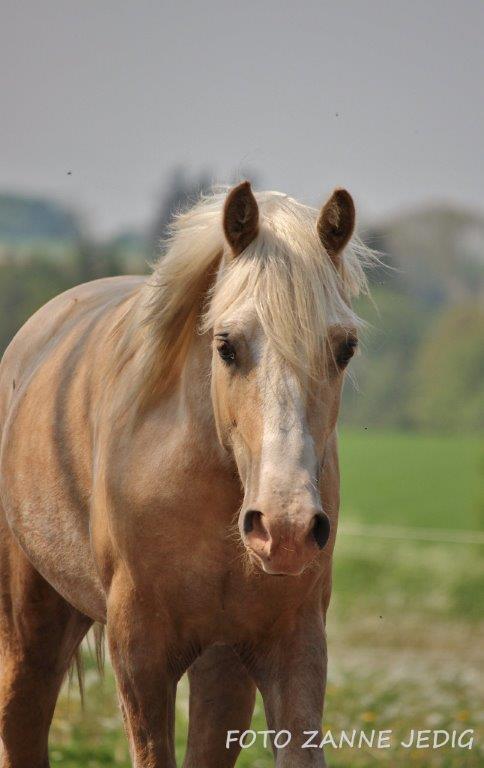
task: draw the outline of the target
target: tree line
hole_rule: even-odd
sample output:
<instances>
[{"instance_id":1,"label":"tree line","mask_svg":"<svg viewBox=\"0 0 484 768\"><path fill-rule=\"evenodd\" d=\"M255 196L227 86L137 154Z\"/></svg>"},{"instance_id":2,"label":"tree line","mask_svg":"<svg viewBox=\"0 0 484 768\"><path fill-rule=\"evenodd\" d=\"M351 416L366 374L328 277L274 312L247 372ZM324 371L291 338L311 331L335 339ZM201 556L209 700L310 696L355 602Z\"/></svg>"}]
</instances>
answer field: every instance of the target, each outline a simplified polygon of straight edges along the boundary
<instances>
[{"instance_id":1,"label":"tree line","mask_svg":"<svg viewBox=\"0 0 484 768\"><path fill-rule=\"evenodd\" d=\"M370 276L374 304L364 299L357 308L367 323L361 334L361 351L353 363L345 387L342 417L346 424L359 428L377 427L442 432L482 432L484 425L484 312L483 295L479 288L480 243L475 221L466 218L462 213L430 211L420 228L415 227L415 216L406 227L403 221L367 233L371 244L379 247L388 266L374 271ZM15 242L0 243L0 353L4 350L12 337L30 315L53 296L79 283L102 277L136 271L147 271L173 212L186 206L210 186L210 175L206 173L193 180L177 168L146 233L126 234L101 243L86 235L84 229L69 216L68 222L74 234L53 257L49 244L40 240L19 255L17 231ZM443 231L446 247L445 258L441 257ZM474 249L470 254L466 251L469 241ZM61 228L57 210L55 226ZM453 250L447 245L452 234ZM416 240L419 231L424 234Z\"/></svg>"}]
</instances>

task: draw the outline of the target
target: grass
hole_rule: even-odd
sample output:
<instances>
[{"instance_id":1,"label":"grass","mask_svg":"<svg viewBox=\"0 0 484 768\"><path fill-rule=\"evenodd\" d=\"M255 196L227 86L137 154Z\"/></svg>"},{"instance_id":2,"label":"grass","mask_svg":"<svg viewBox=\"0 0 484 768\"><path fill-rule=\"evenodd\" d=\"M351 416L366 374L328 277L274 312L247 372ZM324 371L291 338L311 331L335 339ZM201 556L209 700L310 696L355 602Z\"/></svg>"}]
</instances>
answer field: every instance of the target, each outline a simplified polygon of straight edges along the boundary
<instances>
[{"instance_id":1,"label":"grass","mask_svg":"<svg viewBox=\"0 0 484 768\"><path fill-rule=\"evenodd\" d=\"M441 438L344 431L341 436L341 459L343 490L342 519L369 525L369 536L339 535L335 560L334 593L328 621L329 673L324 727L337 736L341 730L392 730L392 749L326 749L327 761L336 768L369 768L378 764L399 768L477 768L484 765L484 753L479 742L470 750L446 747L439 749L404 749L399 742L413 729L474 730L479 741L484 720L483 679L484 624L483 620L484 572L481 546L459 544L380 539L371 535L371 524L474 530L482 523L482 449L476 439ZM85 712L81 709L77 690L66 688L58 703L51 739L51 762L66 768L100 768L104 766L127 768L130 764L116 700L114 679L108 667L106 678L101 682L90 660L87 671ZM177 702L177 758L181 765L186 735L187 681L182 681ZM269 768L274 765L271 754L260 745L242 752L236 768ZM257 731L265 728L262 704L258 699L253 725Z\"/></svg>"},{"instance_id":2,"label":"grass","mask_svg":"<svg viewBox=\"0 0 484 768\"><path fill-rule=\"evenodd\" d=\"M435 528L472 530L484 527L484 490L483 486L484 466L484 445L478 438L462 437L436 437L413 434L375 433L369 428L358 432L343 431L340 436L340 452L342 483L342 507L344 518L373 523L415 526Z\"/></svg>"}]
</instances>

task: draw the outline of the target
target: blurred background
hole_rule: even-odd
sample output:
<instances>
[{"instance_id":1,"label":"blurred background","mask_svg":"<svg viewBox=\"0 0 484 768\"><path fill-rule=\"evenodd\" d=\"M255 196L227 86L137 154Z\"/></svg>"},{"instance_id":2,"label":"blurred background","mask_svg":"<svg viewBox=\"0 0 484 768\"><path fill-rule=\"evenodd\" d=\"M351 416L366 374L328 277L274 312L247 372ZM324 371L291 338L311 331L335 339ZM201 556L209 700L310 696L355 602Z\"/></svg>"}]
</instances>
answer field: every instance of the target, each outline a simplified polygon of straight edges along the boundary
<instances>
[{"instance_id":1,"label":"blurred background","mask_svg":"<svg viewBox=\"0 0 484 768\"><path fill-rule=\"evenodd\" d=\"M0 34L1 146L0 189L0 352L31 313L55 294L75 284L107 275L148 271L173 210L185 207L212 184L249 178L256 188L278 189L319 207L335 186L345 186L355 195L360 236L383 254L385 265L370 274L374 304L364 300L358 308L369 324L345 391L341 418L342 522L336 553L334 598L328 621L330 668L324 727L333 729L394 729L396 742L412 728L474 729L478 742L483 720L484 468L484 101L482 91L484 60L484 5L479 1L366 0L246 3L125 1L3 0ZM51 741L52 763L67 766L129 766L110 666L101 682L87 649L86 704L82 711L76 687L66 688L57 709ZM438 750L327 750L331 766L483 766L482 745L467 751L445 747ZM242 753L238 766L260 768L272 765L270 754L255 747ZM183 682L178 703L178 756L182 757L188 695ZM259 701L254 726L265 727Z\"/></svg>"}]
</instances>

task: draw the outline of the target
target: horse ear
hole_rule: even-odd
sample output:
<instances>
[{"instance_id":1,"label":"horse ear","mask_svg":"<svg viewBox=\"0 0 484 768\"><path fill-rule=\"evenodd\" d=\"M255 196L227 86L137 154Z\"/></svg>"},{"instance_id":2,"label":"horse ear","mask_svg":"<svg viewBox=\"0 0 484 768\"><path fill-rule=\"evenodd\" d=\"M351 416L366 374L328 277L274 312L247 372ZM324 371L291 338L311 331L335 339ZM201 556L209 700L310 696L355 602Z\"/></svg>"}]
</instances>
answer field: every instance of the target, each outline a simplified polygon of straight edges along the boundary
<instances>
[{"instance_id":1,"label":"horse ear","mask_svg":"<svg viewBox=\"0 0 484 768\"><path fill-rule=\"evenodd\" d=\"M319 236L323 245L336 268L339 269L341 265L341 254L348 243L353 233L355 222L355 207L351 195L344 189L336 189L321 210L317 225Z\"/></svg>"},{"instance_id":2,"label":"horse ear","mask_svg":"<svg viewBox=\"0 0 484 768\"><path fill-rule=\"evenodd\" d=\"M256 236L258 231L259 213L257 202L252 192L250 183L246 181L231 189L225 202L223 218L223 225L226 238L233 252L237 256L249 245Z\"/></svg>"}]
</instances>

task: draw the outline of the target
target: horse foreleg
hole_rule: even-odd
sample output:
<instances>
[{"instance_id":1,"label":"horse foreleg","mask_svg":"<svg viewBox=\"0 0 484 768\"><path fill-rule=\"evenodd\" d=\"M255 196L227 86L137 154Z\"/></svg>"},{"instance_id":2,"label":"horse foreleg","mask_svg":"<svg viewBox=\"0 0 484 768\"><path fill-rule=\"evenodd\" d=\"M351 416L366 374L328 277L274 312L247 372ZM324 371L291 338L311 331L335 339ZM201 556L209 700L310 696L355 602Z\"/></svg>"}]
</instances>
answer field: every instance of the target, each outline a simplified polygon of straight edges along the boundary
<instances>
[{"instance_id":1,"label":"horse foreleg","mask_svg":"<svg viewBox=\"0 0 484 768\"><path fill-rule=\"evenodd\" d=\"M92 622L69 605L33 568L14 540L3 521L0 527L0 768L48 768L48 734L59 690L75 650Z\"/></svg>"},{"instance_id":2,"label":"horse foreleg","mask_svg":"<svg viewBox=\"0 0 484 768\"><path fill-rule=\"evenodd\" d=\"M323 621L320 611L316 609L312 615L300 618L298 625L285 632L281 631L275 640L250 651L251 671L262 694L269 728L274 732L273 745L277 768L324 768L325 764L323 752L319 747L321 740L321 727L326 676L326 645Z\"/></svg>"},{"instance_id":3,"label":"horse foreleg","mask_svg":"<svg viewBox=\"0 0 484 768\"><path fill-rule=\"evenodd\" d=\"M226 646L211 646L194 663L189 670L190 692L188 746L183 768L233 768L241 747L232 742L227 750L227 733L231 730L243 731L249 728L254 707L256 687L239 658L232 649Z\"/></svg>"},{"instance_id":4,"label":"horse foreleg","mask_svg":"<svg viewBox=\"0 0 484 768\"><path fill-rule=\"evenodd\" d=\"M121 705L134 768L176 768L174 748L174 719L176 688L179 672L170 661L166 624L160 618L156 606L134 591L129 575L117 572L109 593L107 629L111 660L114 668Z\"/></svg>"}]
</instances>

